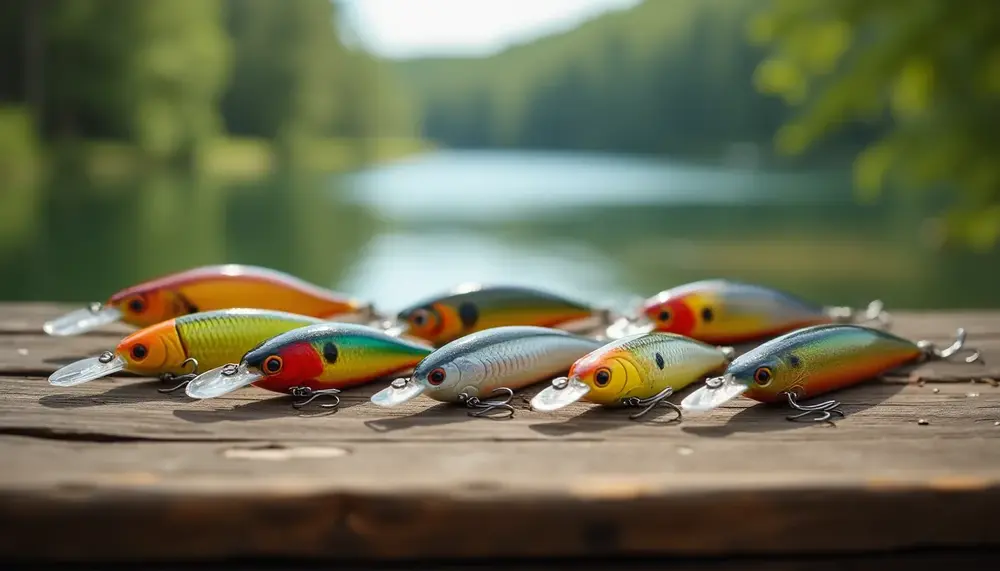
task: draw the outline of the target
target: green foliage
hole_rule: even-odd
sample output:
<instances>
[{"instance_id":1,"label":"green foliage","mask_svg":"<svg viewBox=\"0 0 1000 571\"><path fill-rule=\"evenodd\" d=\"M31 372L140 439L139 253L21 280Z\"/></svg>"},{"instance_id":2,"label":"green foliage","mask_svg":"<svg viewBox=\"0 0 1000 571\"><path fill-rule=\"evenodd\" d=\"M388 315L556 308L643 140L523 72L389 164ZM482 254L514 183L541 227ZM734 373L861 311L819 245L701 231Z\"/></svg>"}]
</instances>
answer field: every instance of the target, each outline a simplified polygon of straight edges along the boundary
<instances>
[{"instance_id":1,"label":"green foliage","mask_svg":"<svg viewBox=\"0 0 1000 571\"><path fill-rule=\"evenodd\" d=\"M751 79L763 51L748 45L743 36L744 22L762 0L650 0L631 10L607 14L566 33L540 39L487 58L421 59L398 63L401 76L411 86L422 109L425 135L449 145L469 147L520 147L606 150L631 152L699 154L721 150L731 142L767 142L785 115L782 103L756 93Z\"/></svg>"},{"instance_id":2,"label":"green foliage","mask_svg":"<svg viewBox=\"0 0 1000 571\"><path fill-rule=\"evenodd\" d=\"M772 48L769 59L760 66L757 77L759 88L801 108L801 113L779 131L777 143L784 152L798 153L837 132L846 121L865 121L882 126L882 135L859 154L855 163L856 185L863 198L875 197L893 180L909 186L954 188L960 190L946 221L947 236L981 248L991 247L1000 237L1000 139L996 136L1000 123L1000 4L983 0L960 2L944 0L772 0L768 11L757 18L751 26L751 38Z\"/></svg>"}]
</instances>

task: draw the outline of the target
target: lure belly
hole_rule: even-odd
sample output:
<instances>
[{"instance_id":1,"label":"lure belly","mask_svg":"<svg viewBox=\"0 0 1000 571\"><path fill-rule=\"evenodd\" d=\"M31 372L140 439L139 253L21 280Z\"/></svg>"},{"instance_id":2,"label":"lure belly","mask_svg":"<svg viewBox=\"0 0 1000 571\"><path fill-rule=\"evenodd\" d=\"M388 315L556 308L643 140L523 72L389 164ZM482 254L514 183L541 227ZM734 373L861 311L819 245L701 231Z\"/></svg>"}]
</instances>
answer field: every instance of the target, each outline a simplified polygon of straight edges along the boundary
<instances>
[{"instance_id":1,"label":"lure belly","mask_svg":"<svg viewBox=\"0 0 1000 571\"><path fill-rule=\"evenodd\" d=\"M473 408L504 408L513 414L513 408L505 403L484 402L483 399L499 391L506 392L510 396L517 390L567 371L574 361L601 345L600 341L553 328L530 326L504 326L477 332L448 343L423 360L416 368L410 379L397 379L390 386L371 397L371 401L378 406L393 407L422 394L441 402L463 403Z\"/></svg>"},{"instance_id":2,"label":"lure belly","mask_svg":"<svg viewBox=\"0 0 1000 571\"><path fill-rule=\"evenodd\" d=\"M448 294L419 302L399 312L397 316L401 333L423 339L439 347L458 338L475 332L497 327L510 326L532 326L567 329L585 328L598 325L607 319L605 310L591 307L583 303L532 288L512 286L499 286L485 287L477 285L462 288Z\"/></svg>"},{"instance_id":3,"label":"lure belly","mask_svg":"<svg viewBox=\"0 0 1000 571\"><path fill-rule=\"evenodd\" d=\"M333 395L341 389L362 384L392 374L411 369L433 350L429 346L388 335L382 331L365 325L342 323L323 323L300 328L277 335L224 364L200 375L190 382L185 390L189 397L201 399L213 398L251 384L274 392L306 395L322 391Z\"/></svg>"},{"instance_id":4,"label":"lure belly","mask_svg":"<svg viewBox=\"0 0 1000 571\"><path fill-rule=\"evenodd\" d=\"M888 321L888 315L883 311L881 302L873 301L864 313L848 308L823 306L806 301L787 293L762 286L724 280L704 280L683 285L661 292L645 301L642 312L657 330L680 334L712 344L736 344L773 336L809 326L854 321L858 319Z\"/></svg>"},{"instance_id":5,"label":"lure belly","mask_svg":"<svg viewBox=\"0 0 1000 571\"><path fill-rule=\"evenodd\" d=\"M535 396L531 403L533 409L544 411L558 410L580 399L605 406L648 406L644 413L671 394L710 374L723 372L732 355L732 349L715 347L683 336L669 333L653 332L631 335L609 343L584 356L573 364L567 378L558 379Z\"/></svg>"},{"instance_id":6,"label":"lure belly","mask_svg":"<svg viewBox=\"0 0 1000 571\"><path fill-rule=\"evenodd\" d=\"M46 323L42 328L46 333L57 336L76 335L116 321L122 321L140 328L183 315L213 310L244 307L289 312L319 318L340 317L351 314L371 315L372 311L370 304L317 286L285 273L261 267L234 264L200 267L154 279L117 292L103 304L93 303L91 307L74 311Z\"/></svg>"},{"instance_id":7,"label":"lure belly","mask_svg":"<svg viewBox=\"0 0 1000 571\"><path fill-rule=\"evenodd\" d=\"M136 332L123 339L113 351L109 351L100 356L75 362L56 371L48 379L51 385L66 386L77 385L124 370L144 376L169 376L192 375L197 371L217 367L236 360L259 343L276 335L299 327L324 322L316 318L283 312L244 308L236 308L191 314L161 322Z\"/></svg>"},{"instance_id":8,"label":"lure belly","mask_svg":"<svg viewBox=\"0 0 1000 571\"><path fill-rule=\"evenodd\" d=\"M928 341L914 342L881 330L858 325L835 324L814 326L791 332L767 342L735 359L722 376L707 380L705 385L684 399L681 404L683 410L708 411L741 395L760 402L787 401L792 407L805 412L820 412L825 421L839 404L833 401L807 408L797 404L797 400L810 398L857 384L904 365L926 359L948 359L964 349L965 331L960 329L955 344L941 351ZM978 351L965 360L972 363L978 359Z\"/></svg>"}]
</instances>

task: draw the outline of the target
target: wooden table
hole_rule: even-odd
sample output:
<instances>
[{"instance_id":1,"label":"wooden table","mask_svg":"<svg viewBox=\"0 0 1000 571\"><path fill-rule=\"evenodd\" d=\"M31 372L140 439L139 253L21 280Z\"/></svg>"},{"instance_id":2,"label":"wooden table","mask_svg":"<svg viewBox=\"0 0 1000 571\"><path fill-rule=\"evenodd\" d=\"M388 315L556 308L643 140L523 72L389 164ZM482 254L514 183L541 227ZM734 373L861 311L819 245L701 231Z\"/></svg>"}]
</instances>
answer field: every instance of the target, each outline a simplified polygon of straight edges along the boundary
<instances>
[{"instance_id":1,"label":"wooden table","mask_svg":"<svg viewBox=\"0 0 1000 571\"><path fill-rule=\"evenodd\" d=\"M339 411L291 408L291 399L252 387L208 402L158 392L160 381L124 376L67 388L51 387L44 378L62 364L112 348L128 327L118 326L75 338L49 338L40 333L41 322L69 308L45 304L0 304L0 557L6 561L175 562L214 564L237 561L336 562L339 570L389 561L411 569L414 562L487 561L495 568L621 568L650 568L667 559L680 569L836 568L848 562L859 568L887 569L933 562L996 570L1000 527L1000 312L894 314L894 332L947 344L959 325L968 329L969 344L982 349L985 364L931 363L839 393L847 417L832 424L805 424L786 421L787 409L739 399L710 414L686 416L682 423L628 421L627 413L578 404L551 415L529 411L526 395L517 395L517 415L508 421L471 418L463 410L421 398L390 412L366 402L376 387L346 391Z\"/></svg>"}]
</instances>

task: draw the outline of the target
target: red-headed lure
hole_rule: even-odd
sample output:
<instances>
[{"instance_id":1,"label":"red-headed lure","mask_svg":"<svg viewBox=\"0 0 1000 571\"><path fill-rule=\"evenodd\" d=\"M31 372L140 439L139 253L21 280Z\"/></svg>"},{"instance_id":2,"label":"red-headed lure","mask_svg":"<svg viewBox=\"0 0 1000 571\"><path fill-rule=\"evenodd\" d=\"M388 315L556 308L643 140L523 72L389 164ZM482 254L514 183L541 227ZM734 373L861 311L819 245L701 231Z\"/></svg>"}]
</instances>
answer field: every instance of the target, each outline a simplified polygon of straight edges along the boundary
<instances>
[{"instance_id":1,"label":"red-headed lure","mask_svg":"<svg viewBox=\"0 0 1000 571\"><path fill-rule=\"evenodd\" d=\"M913 342L881 330L858 325L836 324L809 327L786 334L765 343L733 360L724 374L707 380L703 386L682 401L681 408L686 411L709 411L741 395L762 402L785 401L800 413L788 418L793 421L816 414L818 422L828 420L832 414L844 415L838 408L840 403L834 400L811 405L801 405L798 401L857 384L904 365L928 359L949 359L959 354L965 347L965 330L958 329L956 342L943 350L928 341ZM979 359L979 351L968 349L973 353L963 360L969 364Z\"/></svg>"},{"instance_id":2,"label":"red-headed lure","mask_svg":"<svg viewBox=\"0 0 1000 571\"><path fill-rule=\"evenodd\" d=\"M880 301L874 301L864 311L843 307L829 307L807 301L785 292L764 286L718 279L693 282L663 291L644 301L642 312L656 330L675 333L716 345L732 345L778 335L804 327L815 325L867 321L876 321L888 326L889 318Z\"/></svg>"}]
</instances>

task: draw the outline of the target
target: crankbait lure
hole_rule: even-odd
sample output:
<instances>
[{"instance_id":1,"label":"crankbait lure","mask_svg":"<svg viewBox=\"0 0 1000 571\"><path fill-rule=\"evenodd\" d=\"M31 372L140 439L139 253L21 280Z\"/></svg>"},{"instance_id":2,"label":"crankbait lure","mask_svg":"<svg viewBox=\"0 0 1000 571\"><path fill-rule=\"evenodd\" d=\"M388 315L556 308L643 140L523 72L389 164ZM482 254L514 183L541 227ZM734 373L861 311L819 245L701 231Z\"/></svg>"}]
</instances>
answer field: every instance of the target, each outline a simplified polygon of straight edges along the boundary
<instances>
[{"instance_id":1,"label":"crankbait lure","mask_svg":"<svg viewBox=\"0 0 1000 571\"><path fill-rule=\"evenodd\" d=\"M965 330L958 329L956 342L943 350L928 341L913 342L884 331L859 325L836 324L813 326L792 332L767 342L735 359L723 375L707 380L705 384L682 401L681 406L686 411L708 411L740 395L762 402L787 401L790 407L801 412L788 420L795 420L817 413L816 421L826 421L834 414L843 415L836 400L810 405L799 405L798 401L850 386L872 378L906 364L919 362L926 359L948 359L958 354L965 347ZM970 364L979 358L979 351L970 349L973 354L964 360Z\"/></svg>"},{"instance_id":2,"label":"crankbait lure","mask_svg":"<svg viewBox=\"0 0 1000 571\"><path fill-rule=\"evenodd\" d=\"M211 369L239 359L248 351L263 341L281 333L311 324L324 323L320 319L283 312L246 308L235 308L187 315L159 323L138 331L124 338L113 351L107 351L100 356L81 360L59 369L48 378L50 384L58 386L74 386L124 370L145 376L160 376L165 380L180 380L182 384L162 392L175 390L194 377L200 369Z\"/></svg>"},{"instance_id":3,"label":"crankbait lure","mask_svg":"<svg viewBox=\"0 0 1000 571\"><path fill-rule=\"evenodd\" d=\"M288 274L270 269L246 265L230 264L196 268L150 280L115 293L104 303L94 302L87 308L76 310L44 324L43 330L50 335L59 336L76 335L116 321L122 321L138 327L144 327L182 315L212 310L243 307L283 311L320 318L333 318L343 319L349 314L360 314L366 318L372 316L373 310L371 305L312 284Z\"/></svg>"},{"instance_id":4,"label":"crankbait lure","mask_svg":"<svg viewBox=\"0 0 1000 571\"><path fill-rule=\"evenodd\" d=\"M533 409L543 411L557 410L581 399L601 405L613 407L643 407L630 418L637 419L661 403L669 406L681 417L680 408L665 399L679 390L711 374L723 371L735 353L730 347L715 347L690 338L670 333L651 332L630 335L606 344L576 361L570 369L568 377L557 378L530 401Z\"/></svg>"},{"instance_id":5,"label":"crankbait lure","mask_svg":"<svg viewBox=\"0 0 1000 571\"><path fill-rule=\"evenodd\" d=\"M399 312L396 318L400 325L394 328L396 332L426 340L439 347L465 335L490 328L506 326L536 326L580 331L603 324L609 319L607 310L590 307L584 303L532 288L515 286L484 286L475 284L460 287L445 295L422 301Z\"/></svg>"},{"instance_id":6,"label":"crankbait lure","mask_svg":"<svg viewBox=\"0 0 1000 571\"><path fill-rule=\"evenodd\" d=\"M199 399L214 398L251 384L272 391L310 398L295 406L301 406L322 395L334 396L335 403L322 406L332 408L338 406L340 389L358 385L393 374L410 370L433 350L430 346L389 335L378 329L365 325L341 323L325 323L301 328L275 336L223 366L208 371L192 380L186 387L187 396Z\"/></svg>"},{"instance_id":7,"label":"crankbait lure","mask_svg":"<svg viewBox=\"0 0 1000 571\"><path fill-rule=\"evenodd\" d=\"M656 330L676 333L714 344L735 344L777 335L807 326L860 321L878 321L887 326L889 318L880 301L874 301L863 311L842 307L827 307L811 303L784 292L763 286L724 280L705 280L690 283L661 292L645 301L642 312Z\"/></svg>"},{"instance_id":8,"label":"crankbait lure","mask_svg":"<svg viewBox=\"0 0 1000 571\"><path fill-rule=\"evenodd\" d=\"M600 341L554 328L527 326L505 326L473 333L445 345L426 358L418 365L409 379L396 379L390 386L371 397L371 402L381 407L393 407L422 394L439 401L461 403L476 411L470 411L471 416L483 416L496 409L503 409L513 416L514 410L509 403L515 391L567 371L575 360L602 345ZM505 392L507 398L502 401L487 401L483 398Z\"/></svg>"}]
</instances>

